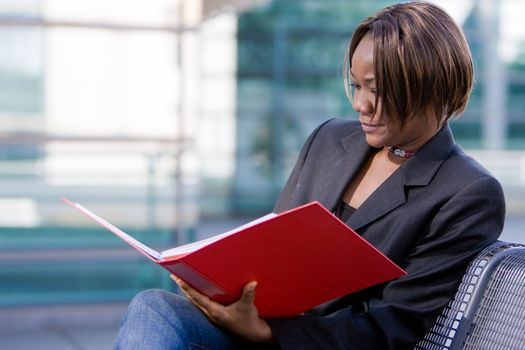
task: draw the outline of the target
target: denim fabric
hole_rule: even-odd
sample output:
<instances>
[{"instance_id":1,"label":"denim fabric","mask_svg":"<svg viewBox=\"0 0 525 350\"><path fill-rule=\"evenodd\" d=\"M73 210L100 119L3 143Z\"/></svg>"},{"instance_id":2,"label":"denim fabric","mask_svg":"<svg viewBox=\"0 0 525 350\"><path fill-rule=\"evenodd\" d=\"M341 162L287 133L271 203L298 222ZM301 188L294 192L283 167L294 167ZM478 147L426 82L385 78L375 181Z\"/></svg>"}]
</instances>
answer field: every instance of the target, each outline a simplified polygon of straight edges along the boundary
<instances>
[{"instance_id":1,"label":"denim fabric","mask_svg":"<svg viewBox=\"0 0 525 350\"><path fill-rule=\"evenodd\" d=\"M152 289L141 292L133 299L122 321L115 345L114 350L142 349L162 350L169 349L199 350L246 349L265 348L254 344L249 344L234 336L217 328L192 304L185 298L176 294L161 290Z\"/></svg>"}]
</instances>

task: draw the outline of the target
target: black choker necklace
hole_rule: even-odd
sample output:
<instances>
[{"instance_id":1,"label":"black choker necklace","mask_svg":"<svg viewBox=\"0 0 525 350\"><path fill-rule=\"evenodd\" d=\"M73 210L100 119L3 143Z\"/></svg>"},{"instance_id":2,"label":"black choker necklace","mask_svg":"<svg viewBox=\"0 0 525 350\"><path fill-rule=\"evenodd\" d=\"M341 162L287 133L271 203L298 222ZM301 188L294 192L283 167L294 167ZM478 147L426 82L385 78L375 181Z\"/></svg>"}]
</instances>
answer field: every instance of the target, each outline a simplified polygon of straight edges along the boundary
<instances>
[{"instance_id":1,"label":"black choker necklace","mask_svg":"<svg viewBox=\"0 0 525 350\"><path fill-rule=\"evenodd\" d=\"M395 147L390 147L389 149L392 154L399 157L407 159L412 157L415 153L416 152L408 151Z\"/></svg>"}]
</instances>

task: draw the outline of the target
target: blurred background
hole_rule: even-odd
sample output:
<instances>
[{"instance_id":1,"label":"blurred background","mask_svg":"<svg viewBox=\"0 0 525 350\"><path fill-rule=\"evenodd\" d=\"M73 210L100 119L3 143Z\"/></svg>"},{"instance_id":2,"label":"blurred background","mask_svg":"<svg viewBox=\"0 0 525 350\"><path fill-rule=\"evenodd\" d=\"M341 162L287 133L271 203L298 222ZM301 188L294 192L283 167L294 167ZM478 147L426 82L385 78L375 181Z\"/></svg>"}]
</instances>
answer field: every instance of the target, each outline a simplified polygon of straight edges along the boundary
<instances>
[{"instance_id":1,"label":"blurred background","mask_svg":"<svg viewBox=\"0 0 525 350\"><path fill-rule=\"evenodd\" d=\"M344 92L342 74L344 53L353 29L362 19L394 1L364 0L25 0L0 0L0 336L0 348L34 348L24 334L30 333L39 341L37 348L69 349L110 348L123 310L132 296L145 288L174 288L165 271L149 262L112 235L62 203L61 196L77 201L157 250L217 234L270 211L307 135L322 121L332 117L356 118ZM523 28L525 2L518 0L435 0L463 26L475 59L476 86L464 118L451 123L458 143L496 175L504 186L508 206L507 223L502 239L525 243L522 231L525 226L525 32Z\"/></svg>"}]
</instances>

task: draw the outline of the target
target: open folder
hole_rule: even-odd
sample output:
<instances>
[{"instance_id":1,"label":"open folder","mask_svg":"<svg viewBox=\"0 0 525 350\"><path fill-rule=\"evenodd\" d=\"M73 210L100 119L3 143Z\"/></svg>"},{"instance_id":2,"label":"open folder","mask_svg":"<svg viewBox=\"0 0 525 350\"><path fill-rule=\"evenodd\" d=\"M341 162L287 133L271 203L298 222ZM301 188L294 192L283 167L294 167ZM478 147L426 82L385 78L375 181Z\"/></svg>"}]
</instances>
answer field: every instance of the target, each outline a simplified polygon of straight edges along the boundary
<instances>
[{"instance_id":1,"label":"open folder","mask_svg":"<svg viewBox=\"0 0 525 350\"><path fill-rule=\"evenodd\" d=\"M294 316L330 300L405 275L404 271L316 201L279 214L270 214L230 231L207 239L159 252L145 245L81 205L62 198L65 202L116 235L151 260L165 268L211 299L223 304L229 304L239 299L244 285L251 281L258 281L254 303L262 317L277 317Z\"/></svg>"}]
</instances>

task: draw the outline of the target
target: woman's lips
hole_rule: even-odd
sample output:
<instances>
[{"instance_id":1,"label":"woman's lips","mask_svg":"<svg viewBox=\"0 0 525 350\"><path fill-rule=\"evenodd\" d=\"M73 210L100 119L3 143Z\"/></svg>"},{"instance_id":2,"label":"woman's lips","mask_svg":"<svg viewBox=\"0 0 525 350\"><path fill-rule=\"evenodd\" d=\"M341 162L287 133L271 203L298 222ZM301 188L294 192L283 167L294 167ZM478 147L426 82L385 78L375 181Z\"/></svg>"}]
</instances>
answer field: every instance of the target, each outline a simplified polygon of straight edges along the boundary
<instances>
[{"instance_id":1,"label":"woman's lips","mask_svg":"<svg viewBox=\"0 0 525 350\"><path fill-rule=\"evenodd\" d=\"M365 133L372 133L378 130L380 126L375 124L373 124L361 123L362 128Z\"/></svg>"}]
</instances>

